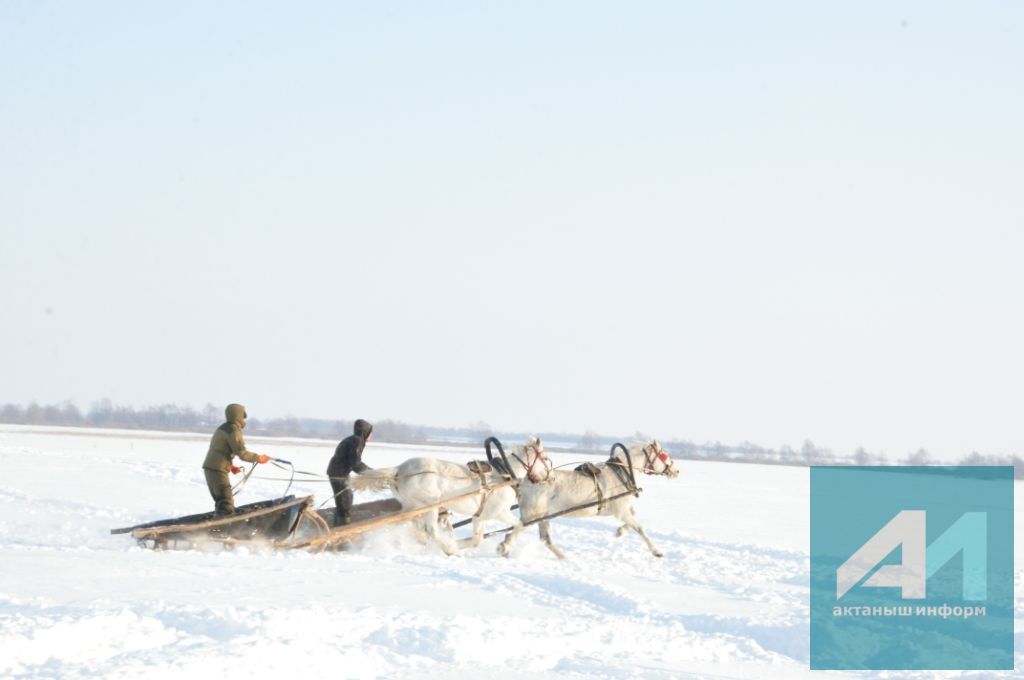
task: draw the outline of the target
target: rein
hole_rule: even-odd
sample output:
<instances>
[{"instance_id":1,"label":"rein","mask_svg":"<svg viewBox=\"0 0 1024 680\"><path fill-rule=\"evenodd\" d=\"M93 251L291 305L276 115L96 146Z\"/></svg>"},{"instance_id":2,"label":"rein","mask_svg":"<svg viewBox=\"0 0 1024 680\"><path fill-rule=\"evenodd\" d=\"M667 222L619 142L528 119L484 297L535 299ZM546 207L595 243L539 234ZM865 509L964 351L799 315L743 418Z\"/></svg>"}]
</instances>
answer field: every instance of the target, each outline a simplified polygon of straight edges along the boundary
<instances>
[{"instance_id":1,"label":"rein","mask_svg":"<svg viewBox=\"0 0 1024 680\"><path fill-rule=\"evenodd\" d=\"M248 470L240 481L232 487L232 496L237 495L251 478L259 480L276 481L287 481L286 487L281 496L282 498L286 497L295 479L295 475L299 474L319 478L306 481L325 481L325 477L319 474L305 471L295 470L294 465L288 460L277 458L271 458L270 461L275 467L291 474L287 480L276 478L268 478L260 476L252 477L258 463L253 462Z\"/></svg>"},{"instance_id":2,"label":"rein","mask_svg":"<svg viewBox=\"0 0 1024 680\"><path fill-rule=\"evenodd\" d=\"M243 478L237 484L232 487L232 496L236 496L246 484L252 475L255 470L257 463L254 461L248 471L244 474Z\"/></svg>"},{"instance_id":3,"label":"rein","mask_svg":"<svg viewBox=\"0 0 1024 680\"><path fill-rule=\"evenodd\" d=\"M272 464L279 469L287 471L290 471L290 476L285 490L282 494L282 497L286 496L294 480L296 472L294 467L290 461L281 460L279 459L271 459ZM286 468L284 464L288 465Z\"/></svg>"}]
</instances>

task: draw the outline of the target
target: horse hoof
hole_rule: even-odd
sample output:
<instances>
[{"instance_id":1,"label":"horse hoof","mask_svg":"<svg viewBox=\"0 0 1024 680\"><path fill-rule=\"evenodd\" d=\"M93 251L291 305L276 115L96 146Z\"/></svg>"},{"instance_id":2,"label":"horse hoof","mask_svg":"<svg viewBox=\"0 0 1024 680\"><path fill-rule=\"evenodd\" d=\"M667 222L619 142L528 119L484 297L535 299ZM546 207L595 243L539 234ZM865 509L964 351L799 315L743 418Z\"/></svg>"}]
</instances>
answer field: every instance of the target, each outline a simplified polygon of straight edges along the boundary
<instances>
[{"instance_id":1,"label":"horse hoof","mask_svg":"<svg viewBox=\"0 0 1024 680\"><path fill-rule=\"evenodd\" d=\"M656 551L652 553L655 557L660 558L664 556L664 554L663 553L659 551Z\"/></svg>"}]
</instances>

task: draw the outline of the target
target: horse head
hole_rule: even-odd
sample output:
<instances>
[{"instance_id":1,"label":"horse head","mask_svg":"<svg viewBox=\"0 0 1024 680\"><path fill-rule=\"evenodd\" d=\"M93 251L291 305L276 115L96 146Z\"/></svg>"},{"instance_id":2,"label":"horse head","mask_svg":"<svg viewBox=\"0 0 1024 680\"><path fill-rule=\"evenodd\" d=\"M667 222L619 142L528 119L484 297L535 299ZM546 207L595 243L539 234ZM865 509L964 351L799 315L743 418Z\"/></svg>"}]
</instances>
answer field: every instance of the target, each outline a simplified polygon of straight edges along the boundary
<instances>
[{"instance_id":1,"label":"horse head","mask_svg":"<svg viewBox=\"0 0 1024 680\"><path fill-rule=\"evenodd\" d=\"M674 478L678 476L679 472L669 454L665 451L657 440L653 440L642 448L642 452L644 456L644 465L643 472L647 474L658 475L663 475L669 478Z\"/></svg>"},{"instance_id":2,"label":"horse head","mask_svg":"<svg viewBox=\"0 0 1024 680\"><path fill-rule=\"evenodd\" d=\"M525 469L526 476L532 483L540 483L545 481L549 478L553 466L551 462L547 457L542 442L538 437L530 436L527 441L526 445L522 447L523 458L520 460Z\"/></svg>"}]
</instances>

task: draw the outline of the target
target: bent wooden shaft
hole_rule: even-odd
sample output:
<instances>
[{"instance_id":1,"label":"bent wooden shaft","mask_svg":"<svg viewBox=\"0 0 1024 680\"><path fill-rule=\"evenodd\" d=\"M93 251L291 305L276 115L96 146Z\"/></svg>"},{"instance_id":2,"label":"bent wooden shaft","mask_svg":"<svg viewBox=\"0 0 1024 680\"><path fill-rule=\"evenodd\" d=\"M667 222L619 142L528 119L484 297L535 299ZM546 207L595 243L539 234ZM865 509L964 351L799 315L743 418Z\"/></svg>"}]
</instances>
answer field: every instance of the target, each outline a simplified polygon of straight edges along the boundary
<instances>
[{"instance_id":1,"label":"bent wooden shaft","mask_svg":"<svg viewBox=\"0 0 1024 680\"><path fill-rule=\"evenodd\" d=\"M561 511L538 517L522 523L522 527L526 527L542 521L553 519L567 514L599 505L605 504L623 497L631 495L638 495L643 489L637 488L632 490L628 490L609 497L565 509ZM512 531L513 527L509 527L504 529L493 531L484 535L485 538L495 535Z\"/></svg>"},{"instance_id":2,"label":"bent wooden shaft","mask_svg":"<svg viewBox=\"0 0 1024 680\"><path fill-rule=\"evenodd\" d=\"M456 496L443 499L439 502L366 520L348 525L332 528L328 535L315 538L301 543L288 545L287 548L316 548L325 547L363 532L387 525L413 519L448 504L487 494L493 490L514 484L511 480L486 488L476 490Z\"/></svg>"},{"instance_id":3,"label":"bent wooden shaft","mask_svg":"<svg viewBox=\"0 0 1024 680\"><path fill-rule=\"evenodd\" d=\"M451 525L454 528L459 528L466 525L470 524L473 520L473 518L469 518L467 519L461 520ZM520 506L517 504L512 504L509 509L512 510L517 510Z\"/></svg>"}]
</instances>

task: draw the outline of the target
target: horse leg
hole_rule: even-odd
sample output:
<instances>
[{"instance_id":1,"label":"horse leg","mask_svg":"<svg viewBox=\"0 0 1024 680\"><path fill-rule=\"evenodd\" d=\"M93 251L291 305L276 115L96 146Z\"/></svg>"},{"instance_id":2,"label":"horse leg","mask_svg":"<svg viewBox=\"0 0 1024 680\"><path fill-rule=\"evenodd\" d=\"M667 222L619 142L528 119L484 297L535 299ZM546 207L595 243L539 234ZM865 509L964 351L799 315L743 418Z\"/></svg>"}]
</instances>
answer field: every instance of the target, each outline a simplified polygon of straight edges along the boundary
<instances>
[{"instance_id":1,"label":"horse leg","mask_svg":"<svg viewBox=\"0 0 1024 680\"><path fill-rule=\"evenodd\" d=\"M617 529L616 533L616 537L619 538L623 537L630 530L630 526L625 523ZM631 505L629 508L629 514L634 517L635 514L635 510Z\"/></svg>"},{"instance_id":2,"label":"horse leg","mask_svg":"<svg viewBox=\"0 0 1024 680\"><path fill-rule=\"evenodd\" d=\"M514 521L511 523L512 529L499 545L497 550L499 554L505 557L510 556L512 545L524 528L521 521L512 517Z\"/></svg>"},{"instance_id":3,"label":"horse leg","mask_svg":"<svg viewBox=\"0 0 1024 680\"><path fill-rule=\"evenodd\" d=\"M429 528L426 523L422 518L418 518L411 521L409 525L412 530L412 534L419 543L425 545L429 543L431 539Z\"/></svg>"},{"instance_id":4,"label":"horse leg","mask_svg":"<svg viewBox=\"0 0 1024 680\"><path fill-rule=\"evenodd\" d=\"M507 536L498 546L497 550L500 555L508 557L511 548L511 544L514 539L523 528L520 519L513 514L508 508L500 508L491 519L510 525ZM481 537L483 528L481 527Z\"/></svg>"},{"instance_id":5,"label":"horse leg","mask_svg":"<svg viewBox=\"0 0 1024 680\"><path fill-rule=\"evenodd\" d=\"M482 541L484 530L484 519L479 516L473 516L472 521L473 535L467 538L458 540L458 545L459 549L472 548L477 547Z\"/></svg>"},{"instance_id":6,"label":"horse leg","mask_svg":"<svg viewBox=\"0 0 1024 680\"><path fill-rule=\"evenodd\" d=\"M647 535L642 527L633 516L631 511L629 518L625 520L625 525L637 532L643 539L655 557L663 557L663 553L658 549Z\"/></svg>"},{"instance_id":7,"label":"horse leg","mask_svg":"<svg viewBox=\"0 0 1024 680\"><path fill-rule=\"evenodd\" d=\"M449 536L443 536L439 528L439 513L437 509L433 509L424 516L424 524L431 539L437 542L446 555L450 556L456 554L457 550L452 544Z\"/></svg>"},{"instance_id":8,"label":"horse leg","mask_svg":"<svg viewBox=\"0 0 1024 680\"><path fill-rule=\"evenodd\" d=\"M451 516L451 513L446 509L441 509L438 514L439 518L439 523L442 528L448 530L453 531Z\"/></svg>"},{"instance_id":9,"label":"horse leg","mask_svg":"<svg viewBox=\"0 0 1024 680\"><path fill-rule=\"evenodd\" d=\"M507 524L513 531L520 530L522 527L521 519L515 515L508 509L502 509L496 518L500 521Z\"/></svg>"},{"instance_id":10,"label":"horse leg","mask_svg":"<svg viewBox=\"0 0 1024 680\"><path fill-rule=\"evenodd\" d=\"M544 520L538 523L540 537L550 550L560 559L564 559L565 555L553 543L551 538L549 522L548 520Z\"/></svg>"},{"instance_id":11,"label":"horse leg","mask_svg":"<svg viewBox=\"0 0 1024 680\"><path fill-rule=\"evenodd\" d=\"M519 507L518 517L514 514L509 505L503 505L499 511L500 517L509 523L511 529L498 547L498 553L506 557L510 556L513 544L525 528L523 523L531 518L543 516L548 509L543 499L534 495L522 494L517 494Z\"/></svg>"}]
</instances>

